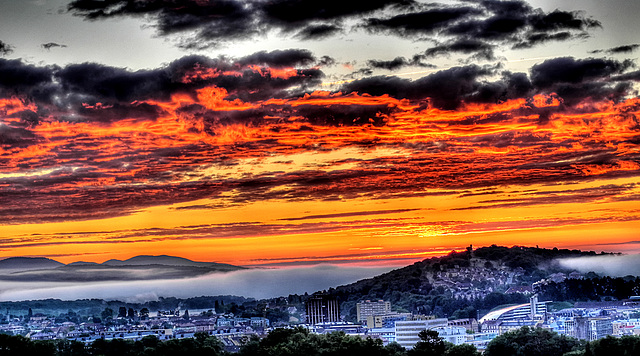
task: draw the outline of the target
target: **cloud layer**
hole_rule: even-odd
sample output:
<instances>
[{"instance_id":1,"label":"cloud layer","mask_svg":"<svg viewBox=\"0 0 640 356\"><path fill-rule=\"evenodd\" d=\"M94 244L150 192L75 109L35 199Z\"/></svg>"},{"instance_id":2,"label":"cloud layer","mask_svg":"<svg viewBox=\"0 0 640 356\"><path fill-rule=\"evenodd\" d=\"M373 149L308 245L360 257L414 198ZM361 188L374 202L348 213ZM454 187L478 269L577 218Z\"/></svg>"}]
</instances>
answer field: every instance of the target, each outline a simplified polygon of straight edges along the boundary
<instances>
[{"instance_id":1,"label":"cloud layer","mask_svg":"<svg viewBox=\"0 0 640 356\"><path fill-rule=\"evenodd\" d=\"M466 65L438 71L413 81L394 76L375 76L348 82L332 92L314 90L323 80L322 61L307 50L290 49L255 53L241 58L186 56L158 69L133 71L94 63L73 64L64 67L31 65L18 60L0 59L0 130L1 158L0 190L6 202L0 209L2 220L14 223L98 218L128 214L145 207L208 198L220 198L221 204L231 205L272 199L329 201L361 197L378 198L420 195L431 189L464 189L562 181L636 176L640 168L636 146L638 139L638 100L630 97L634 80L631 61L597 58L577 59L570 57L552 58L532 67L530 74L505 72L494 66ZM352 149L363 152L360 158L327 160L322 166L289 164L285 157ZM271 162L269 170L253 173L243 172L247 160ZM284 158L278 161L267 158L266 153ZM516 200L536 202L527 196Z\"/></svg>"},{"instance_id":2,"label":"cloud layer","mask_svg":"<svg viewBox=\"0 0 640 356\"><path fill-rule=\"evenodd\" d=\"M347 4L339 1L312 2L297 0L257 1L243 1L231 0L207 2L191 0L177 3L167 0L140 1L128 0L105 1L93 0L73 0L68 6L68 10L74 14L92 20L122 17L144 17L152 21L160 36L181 35L181 46L188 48L200 48L219 45L235 40L257 38L272 32L305 40L322 39L358 29L370 32L422 39L438 36L447 39L426 53L430 55L446 53L441 49L446 48L450 51L477 52L481 56L493 57L492 50L501 44L516 48L527 48L551 41L559 41L588 36L588 30L601 26L599 22L578 12L556 10L552 12L546 12L532 7L524 1L501 1L487 0L475 2L426 3L410 0L351 2ZM470 47L472 39L476 44Z\"/></svg>"},{"instance_id":3,"label":"cloud layer","mask_svg":"<svg viewBox=\"0 0 640 356\"><path fill-rule=\"evenodd\" d=\"M635 276L640 275L640 255L635 254L633 255L619 255L613 256L609 255L602 256L584 257L569 259L564 259L560 260L560 264L567 268L575 269L583 273L592 272L602 275L614 277L622 277L630 275Z\"/></svg>"}]
</instances>

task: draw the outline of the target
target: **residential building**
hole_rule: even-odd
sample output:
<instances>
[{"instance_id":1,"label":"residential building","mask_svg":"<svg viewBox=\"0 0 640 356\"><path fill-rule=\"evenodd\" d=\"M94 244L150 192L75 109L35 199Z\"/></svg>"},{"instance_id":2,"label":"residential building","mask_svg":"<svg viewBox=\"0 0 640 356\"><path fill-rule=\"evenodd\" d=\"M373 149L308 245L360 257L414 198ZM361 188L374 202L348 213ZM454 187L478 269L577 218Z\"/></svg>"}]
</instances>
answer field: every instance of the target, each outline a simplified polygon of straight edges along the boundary
<instances>
[{"instance_id":1,"label":"residential building","mask_svg":"<svg viewBox=\"0 0 640 356\"><path fill-rule=\"evenodd\" d=\"M391 313L391 303L387 301L381 300L375 301L365 300L367 301L362 301L356 304L357 318L357 322L363 323L367 321L368 316L378 315L382 315Z\"/></svg>"}]
</instances>

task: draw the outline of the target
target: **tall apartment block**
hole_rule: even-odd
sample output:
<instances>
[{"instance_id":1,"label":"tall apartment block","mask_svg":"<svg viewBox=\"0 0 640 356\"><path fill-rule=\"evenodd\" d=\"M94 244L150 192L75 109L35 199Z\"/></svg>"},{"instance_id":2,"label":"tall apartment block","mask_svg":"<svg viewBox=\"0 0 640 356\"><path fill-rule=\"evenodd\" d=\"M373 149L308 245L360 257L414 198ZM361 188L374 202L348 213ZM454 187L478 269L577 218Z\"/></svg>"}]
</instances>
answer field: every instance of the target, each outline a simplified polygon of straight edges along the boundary
<instances>
[{"instance_id":1,"label":"tall apartment block","mask_svg":"<svg viewBox=\"0 0 640 356\"><path fill-rule=\"evenodd\" d=\"M310 297L306 302L307 324L313 325L330 322L336 322L340 321L339 305L338 300L334 297L319 295Z\"/></svg>"},{"instance_id":2,"label":"tall apartment block","mask_svg":"<svg viewBox=\"0 0 640 356\"><path fill-rule=\"evenodd\" d=\"M365 300L367 301L362 301L356 304L357 312L357 321L363 323L367 322L367 317L372 316L389 314L391 311L391 306L390 302L381 300L375 301Z\"/></svg>"}]
</instances>

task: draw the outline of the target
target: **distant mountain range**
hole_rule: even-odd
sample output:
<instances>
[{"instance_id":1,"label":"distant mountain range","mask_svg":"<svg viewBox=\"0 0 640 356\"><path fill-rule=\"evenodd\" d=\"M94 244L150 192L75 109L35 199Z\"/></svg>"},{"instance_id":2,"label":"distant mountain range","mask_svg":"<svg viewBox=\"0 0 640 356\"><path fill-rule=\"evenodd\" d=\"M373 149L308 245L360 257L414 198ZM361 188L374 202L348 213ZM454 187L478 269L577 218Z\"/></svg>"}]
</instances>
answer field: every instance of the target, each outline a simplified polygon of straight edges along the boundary
<instances>
[{"instance_id":1,"label":"distant mountain range","mask_svg":"<svg viewBox=\"0 0 640 356\"><path fill-rule=\"evenodd\" d=\"M12 257L0 260L0 271L4 272L8 270L14 270L18 271L23 270L46 269L55 268L59 267L64 266L64 264L54 260L46 258L40 257Z\"/></svg>"},{"instance_id":2,"label":"distant mountain range","mask_svg":"<svg viewBox=\"0 0 640 356\"><path fill-rule=\"evenodd\" d=\"M139 280L188 278L211 273L222 273L245 269L244 267L212 262L198 262L183 258L165 255L157 256L142 255L134 257L123 261L114 259L102 263L86 262L81 261L65 264L46 258L20 257L12 257L0 261L0 280L9 281L25 281L74 282L97 281Z\"/></svg>"}]
</instances>

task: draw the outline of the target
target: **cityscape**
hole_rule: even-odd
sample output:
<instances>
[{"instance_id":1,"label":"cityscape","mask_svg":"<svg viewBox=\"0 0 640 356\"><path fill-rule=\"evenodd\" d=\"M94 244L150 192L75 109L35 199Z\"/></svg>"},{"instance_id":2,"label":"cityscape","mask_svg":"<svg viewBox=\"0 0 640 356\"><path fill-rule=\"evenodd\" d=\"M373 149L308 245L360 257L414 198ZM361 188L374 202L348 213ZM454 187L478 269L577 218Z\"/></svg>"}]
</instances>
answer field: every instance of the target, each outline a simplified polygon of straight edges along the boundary
<instances>
[{"instance_id":1,"label":"cityscape","mask_svg":"<svg viewBox=\"0 0 640 356\"><path fill-rule=\"evenodd\" d=\"M6 310L0 317L0 334L22 336L34 341L61 340L91 345L98 341L127 340L132 342L153 339L163 342L207 336L216 338L225 352L239 352L253 338L264 338L275 330L302 328L311 334L326 335L335 333L364 340L379 340L381 346L397 345L409 351L424 341L421 332L434 331L441 340L451 345L469 345L482 353L493 340L502 335L508 335L524 328L546 330L554 334L588 342L606 338L640 337L640 293L621 298L611 294L588 298L581 296L572 301L549 299L550 293L566 283L593 285L620 280L628 282L632 292L640 292L640 279L629 277L621 278L601 277L592 272L585 274L553 264L559 256L593 256L594 252L494 246L475 249L470 245L466 250L423 261L420 267L410 266L389 273L394 280L399 280L393 273L408 273L403 269L420 268L431 289L430 294L443 293L440 297L453 299L472 309L462 318L462 308L450 314L444 308L428 314L415 312L383 299L359 299L351 309L338 293L341 288L351 289L355 295L359 283L302 296L292 295L263 300L224 296L199 297L197 306L193 301L178 299L164 302L164 306L177 305L172 309L159 309L160 304L137 304L105 300L4 302L0 303ZM505 297L496 304L506 300L525 302L502 304L487 311L473 308L474 302L487 301L498 296ZM537 266L527 265L526 260L536 260ZM201 307L188 309L189 305Z\"/></svg>"}]
</instances>

